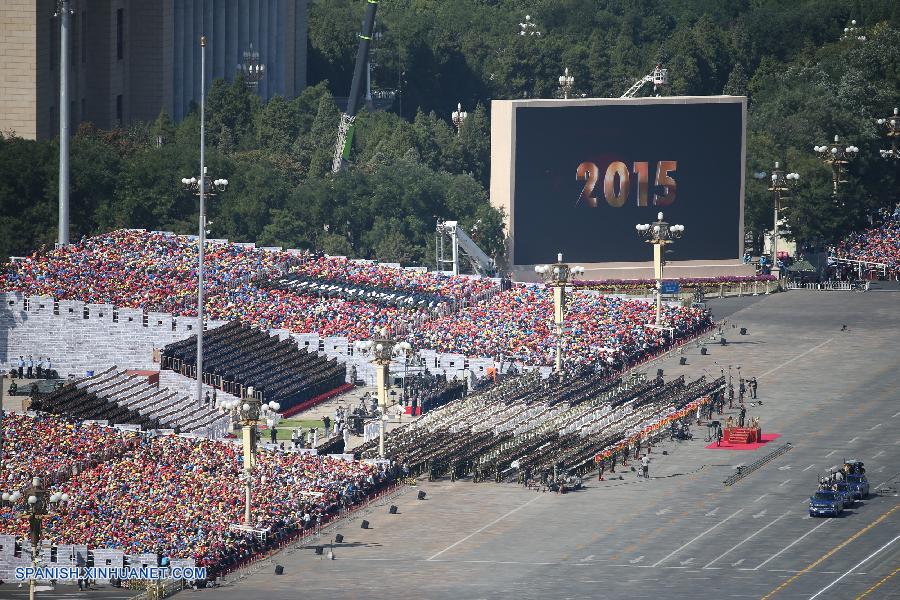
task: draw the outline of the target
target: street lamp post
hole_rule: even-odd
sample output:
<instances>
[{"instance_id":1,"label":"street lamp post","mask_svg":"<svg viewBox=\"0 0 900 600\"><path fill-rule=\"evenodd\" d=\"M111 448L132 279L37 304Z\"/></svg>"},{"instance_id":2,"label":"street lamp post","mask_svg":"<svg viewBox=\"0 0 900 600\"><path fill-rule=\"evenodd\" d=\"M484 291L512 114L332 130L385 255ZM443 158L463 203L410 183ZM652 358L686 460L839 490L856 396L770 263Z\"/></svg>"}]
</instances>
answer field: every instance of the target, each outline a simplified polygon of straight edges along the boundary
<instances>
[{"instance_id":1,"label":"street lamp post","mask_svg":"<svg viewBox=\"0 0 900 600\"><path fill-rule=\"evenodd\" d=\"M900 115L898 115L898 108L895 107L891 116L884 118L880 118L876 120L877 124L885 128L885 135L890 140L891 146L891 150L883 149L880 150L881 157L891 159L900 160L900 151L898 151L897 143L900 136Z\"/></svg>"},{"instance_id":2,"label":"street lamp post","mask_svg":"<svg viewBox=\"0 0 900 600\"><path fill-rule=\"evenodd\" d=\"M51 494L42 484L41 478L34 476L31 487L25 492L25 511L28 515L29 525L29 535L32 548L32 566L37 569L40 557L42 536L42 520L51 514L51 509L56 509L60 504L69 502L70 496L66 493L55 492ZM14 505L24 496L18 490L10 493L4 492L0 498L4 502ZM35 594L36 579L33 575L29 582L29 599L34 600Z\"/></svg>"},{"instance_id":3,"label":"street lamp post","mask_svg":"<svg viewBox=\"0 0 900 600\"><path fill-rule=\"evenodd\" d=\"M564 99L568 99L572 89L574 86L574 76L570 75L567 67L566 67L563 75L560 75L558 79L559 83L559 87Z\"/></svg>"},{"instance_id":4,"label":"street lamp post","mask_svg":"<svg viewBox=\"0 0 900 600\"><path fill-rule=\"evenodd\" d=\"M654 246L654 273L656 281L656 327L662 327L662 313L661 309L662 303L662 284L665 261L664 256L664 248L683 235L684 225L671 225L663 220L663 213L659 212L657 221L651 224L639 224L635 226L639 235L646 238L646 241Z\"/></svg>"},{"instance_id":5,"label":"street lamp post","mask_svg":"<svg viewBox=\"0 0 900 600\"><path fill-rule=\"evenodd\" d=\"M776 161L773 171L770 176L771 184L768 190L773 193L774 209L774 220L771 249L772 259L772 272L777 277L781 275L777 265L778 257L777 253L779 220L779 211L782 198L795 188L800 178L799 174L792 172L786 173L780 169L780 163ZM768 175L765 171L753 174L756 179L765 179Z\"/></svg>"},{"instance_id":6,"label":"street lamp post","mask_svg":"<svg viewBox=\"0 0 900 600\"><path fill-rule=\"evenodd\" d=\"M242 429L243 467L241 478L244 484L245 492L244 525L251 526L251 507L252 475L256 464L256 450L257 430L260 422L268 418L274 423L280 406L277 402L271 401L267 403L256 397L253 386L248 386L244 391L244 399L227 401L222 404L222 409L231 414Z\"/></svg>"},{"instance_id":7,"label":"street lamp post","mask_svg":"<svg viewBox=\"0 0 900 600\"><path fill-rule=\"evenodd\" d=\"M453 112L451 116L452 122L457 130L457 134L460 135L461 128L463 123L468 116L467 112L462 110L461 102L457 104L457 110Z\"/></svg>"},{"instance_id":8,"label":"street lamp post","mask_svg":"<svg viewBox=\"0 0 900 600\"><path fill-rule=\"evenodd\" d=\"M839 143L839 135L834 135L834 141L827 144L814 146L814 150L822 161L831 167L833 179L833 194L837 194L839 184L848 182L844 178L848 163L856 157L859 151L858 147L852 145L844 146Z\"/></svg>"},{"instance_id":9,"label":"street lamp post","mask_svg":"<svg viewBox=\"0 0 900 600\"><path fill-rule=\"evenodd\" d=\"M205 71L206 37L202 35L200 39L201 51L201 90L200 113L200 177L182 178L182 182L185 186L199 197L200 206L199 225L198 287L197 349L196 372L197 378L196 399L199 406L203 400L203 336L205 323L204 314L204 269L206 230L206 195L212 196L217 191L224 191L228 184L228 179L216 179L210 183L205 162Z\"/></svg>"},{"instance_id":10,"label":"street lamp post","mask_svg":"<svg viewBox=\"0 0 900 600\"><path fill-rule=\"evenodd\" d=\"M567 285L571 279L584 274L584 268L580 266L572 266L564 262L562 253L558 253L557 262L549 265L535 265L535 272L539 274L547 287L551 287L553 291L555 331L557 338L555 357L555 371L561 380L563 376L563 345L566 295Z\"/></svg>"},{"instance_id":11,"label":"street lamp post","mask_svg":"<svg viewBox=\"0 0 900 600\"><path fill-rule=\"evenodd\" d=\"M390 384L390 366L394 356L407 356L413 349L407 341L398 341L390 337L387 328L382 328L378 333L377 337L371 340L359 340L354 344L358 350L370 353L372 362L376 369L376 385L380 412L379 449L379 458L385 458L384 440L385 428L385 421L387 414Z\"/></svg>"}]
</instances>

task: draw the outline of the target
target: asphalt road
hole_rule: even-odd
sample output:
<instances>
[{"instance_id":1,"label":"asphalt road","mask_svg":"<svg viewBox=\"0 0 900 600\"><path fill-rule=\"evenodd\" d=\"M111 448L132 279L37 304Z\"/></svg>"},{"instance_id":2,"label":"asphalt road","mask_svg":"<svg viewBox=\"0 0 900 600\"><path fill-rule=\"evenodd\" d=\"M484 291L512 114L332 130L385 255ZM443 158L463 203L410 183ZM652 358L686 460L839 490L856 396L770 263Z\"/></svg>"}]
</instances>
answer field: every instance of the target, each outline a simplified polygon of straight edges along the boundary
<instances>
[{"instance_id":1,"label":"asphalt road","mask_svg":"<svg viewBox=\"0 0 900 600\"><path fill-rule=\"evenodd\" d=\"M684 351L689 364L679 367L676 356L660 363L668 378L682 373L717 375L731 365L733 375L757 376L762 404L749 410L761 419L764 432L780 432L780 439L757 451L706 450L704 441L669 442L652 450L651 481L643 481L628 469L621 479L591 480L587 490L562 496L528 491L514 485L474 484L468 481L420 483L429 496L418 502L413 489L395 501L400 514L389 515L386 506L377 507L343 525L344 543L334 546L335 560L322 559L307 547L278 555L239 581L215 590L192 592L226 600L250 598L532 598L900 598L900 395L894 381L900 365L900 313L895 294L795 292L752 299L729 315L728 346L711 345L709 356L701 356L695 344ZM864 460L875 495L837 519L809 519L806 504L819 473L849 457ZM730 488L722 483L738 464L750 463L786 441L794 448ZM286 569L281 577L272 573L276 561ZM359 529L361 517L370 520L372 529ZM748 336L738 336L738 327L748 327ZM697 427L694 434L701 439L707 428ZM332 531L320 541L328 544Z\"/></svg>"}]
</instances>

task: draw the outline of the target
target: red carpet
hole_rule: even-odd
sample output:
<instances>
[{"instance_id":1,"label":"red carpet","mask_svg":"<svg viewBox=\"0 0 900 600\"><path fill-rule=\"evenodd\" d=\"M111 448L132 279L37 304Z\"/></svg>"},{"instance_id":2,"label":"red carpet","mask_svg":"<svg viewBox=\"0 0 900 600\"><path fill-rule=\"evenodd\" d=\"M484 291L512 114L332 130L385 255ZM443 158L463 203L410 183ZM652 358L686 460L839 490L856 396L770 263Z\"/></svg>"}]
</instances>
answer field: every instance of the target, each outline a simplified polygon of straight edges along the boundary
<instances>
[{"instance_id":1,"label":"red carpet","mask_svg":"<svg viewBox=\"0 0 900 600\"><path fill-rule=\"evenodd\" d=\"M290 408L282 412L282 417L287 418L304 411L331 398L339 395L354 388L353 384L346 383L341 386Z\"/></svg>"},{"instance_id":2,"label":"red carpet","mask_svg":"<svg viewBox=\"0 0 900 600\"><path fill-rule=\"evenodd\" d=\"M705 447L706 449L721 450L754 450L759 448L771 441L781 437L781 434L775 433L762 433L762 442L743 444L731 444L724 441L718 447L714 441Z\"/></svg>"}]
</instances>

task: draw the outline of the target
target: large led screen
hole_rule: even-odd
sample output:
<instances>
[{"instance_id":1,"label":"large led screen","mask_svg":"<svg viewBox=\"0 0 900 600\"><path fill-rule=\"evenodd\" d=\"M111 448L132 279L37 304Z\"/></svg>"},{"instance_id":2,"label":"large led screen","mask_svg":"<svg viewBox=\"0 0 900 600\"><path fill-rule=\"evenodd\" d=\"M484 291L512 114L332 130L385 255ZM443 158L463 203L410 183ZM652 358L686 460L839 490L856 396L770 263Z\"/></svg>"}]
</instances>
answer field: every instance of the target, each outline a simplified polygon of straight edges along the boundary
<instances>
[{"instance_id":1,"label":"large led screen","mask_svg":"<svg viewBox=\"0 0 900 600\"><path fill-rule=\"evenodd\" d=\"M685 236L669 247L668 260L722 260L739 258L742 199L744 112L743 97L696 103L611 103L599 105L517 106L514 112L513 262L519 266L553 261L561 251L566 261L592 263L650 261L652 249L637 235L635 224L653 222L661 210L667 222L685 225Z\"/></svg>"}]
</instances>

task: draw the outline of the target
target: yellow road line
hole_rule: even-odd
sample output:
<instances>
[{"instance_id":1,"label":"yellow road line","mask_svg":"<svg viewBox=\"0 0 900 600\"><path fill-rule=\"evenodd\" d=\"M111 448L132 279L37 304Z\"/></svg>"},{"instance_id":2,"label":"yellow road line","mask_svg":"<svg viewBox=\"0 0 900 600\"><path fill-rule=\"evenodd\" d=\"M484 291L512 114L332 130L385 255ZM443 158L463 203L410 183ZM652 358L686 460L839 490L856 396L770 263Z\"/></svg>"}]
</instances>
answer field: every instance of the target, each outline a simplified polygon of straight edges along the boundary
<instances>
[{"instance_id":1,"label":"yellow road line","mask_svg":"<svg viewBox=\"0 0 900 600\"><path fill-rule=\"evenodd\" d=\"M891 573L879 581L860 595L854 600L860 600L878 588L894 576L899 572L900 572L900 568L897 568Z\"/></svg>"},{"instance_id":2,"label":"yellow road line","mask_svg":"<svg viewBox=\"0 0 900 600\"><path fill-rule=\"evenodd\" d=\"M824 555L785 581L762 598L761 600L767 600L803 575L816 567L831 556L849 544L874 527L894 512L900 508L900 503L889 510L874 521L832 549Z\"/></svg>"}]
</instances>

